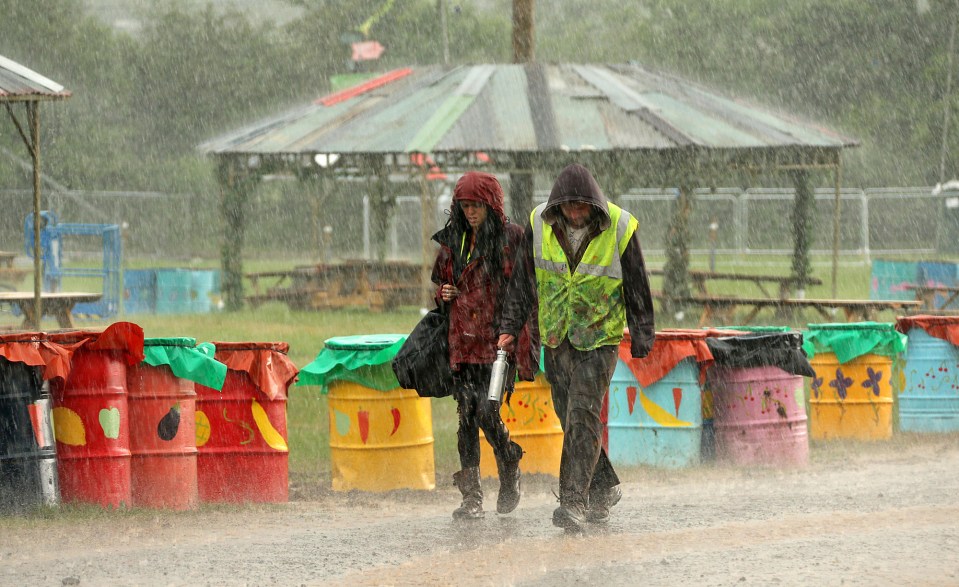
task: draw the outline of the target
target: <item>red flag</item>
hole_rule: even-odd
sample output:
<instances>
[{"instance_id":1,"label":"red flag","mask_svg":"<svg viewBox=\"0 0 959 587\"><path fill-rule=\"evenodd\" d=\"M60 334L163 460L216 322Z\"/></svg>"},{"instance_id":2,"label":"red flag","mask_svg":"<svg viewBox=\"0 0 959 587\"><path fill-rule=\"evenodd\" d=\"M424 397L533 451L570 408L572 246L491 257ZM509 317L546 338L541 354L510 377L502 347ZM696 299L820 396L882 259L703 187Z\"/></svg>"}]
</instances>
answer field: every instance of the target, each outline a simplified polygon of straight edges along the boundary
<instances>
[{"instance_id":1,"label":"red flag","mask_svg":"<svg viewBox=\"0 0 959 587\"><path fill-rule=\"evenodd\" d=\"M376 41L364 41L362 42L355 42L351 44L352 48L352 60L357 61L374 60L379 58L386 48Z\"/></svg>"}]
</instances>

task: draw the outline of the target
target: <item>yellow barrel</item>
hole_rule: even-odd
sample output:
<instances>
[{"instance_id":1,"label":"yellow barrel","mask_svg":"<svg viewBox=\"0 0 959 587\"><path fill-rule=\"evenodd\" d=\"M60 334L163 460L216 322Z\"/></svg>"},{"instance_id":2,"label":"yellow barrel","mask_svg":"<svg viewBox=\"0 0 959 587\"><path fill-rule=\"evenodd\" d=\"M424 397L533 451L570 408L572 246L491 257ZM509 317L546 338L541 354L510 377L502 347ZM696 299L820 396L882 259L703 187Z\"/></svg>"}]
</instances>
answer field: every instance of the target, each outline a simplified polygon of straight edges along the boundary
<instances>
[{"instance_id":1,"label":"yellow barrel","mask_svg":"<svg viewBox=\"0 0 959 587\"><path fill-rule=\"evenodd\" d=\"M380 391L347 381L331 381L329 385L329 408L332 487L335 491L360 490L374 492L402 489L431 490L435 488L435 480L431 404L429 398L420 398L415 391L398 388L386 391Z\"/></svg>"},{"instance_id":2,"label":"yellow barrel","mask_svg":"<svg viewBox=\"0 0 959 587\"><path fill-rule=\"evenodd\" d=\"M893 362L891 357L874 354L864 354L844 364L839 363L834 353L818 353L809 361L817 374L811 383L809 424L810 438L816 440L833 439L882 440L891 438L893 430L892 421L893 396L892 373Z\"/></svg>"},{"instance_id":3,"label":"yellow barrel","mask_svg":"<svg viewBox=\"0 0 959 587\"><path fill-rule=\"evenodd\" d=\"M510 432L511 439L523 448L524 455L520 465L522 473L536 473L559 476L563 439L562 426L553 406L550 387L543 373L539 373L533 382L518 382L509 405L503 404L500 412L503 420ZM491 446L480 431L481 461L480 467L481 475L485 477L498 477L495 460Z\"/></svg>"}]
</instances>

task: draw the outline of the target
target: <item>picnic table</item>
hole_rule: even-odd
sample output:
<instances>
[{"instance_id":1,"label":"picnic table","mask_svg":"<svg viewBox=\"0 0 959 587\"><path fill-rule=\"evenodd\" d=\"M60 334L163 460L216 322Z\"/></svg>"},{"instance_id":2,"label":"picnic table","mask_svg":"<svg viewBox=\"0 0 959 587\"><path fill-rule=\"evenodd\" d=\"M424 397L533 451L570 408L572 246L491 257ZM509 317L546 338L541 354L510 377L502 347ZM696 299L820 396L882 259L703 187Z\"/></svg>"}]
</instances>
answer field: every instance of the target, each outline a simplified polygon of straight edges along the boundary
<instances>
[{"instance_id":1,"label":"picnic table","mask_svg":"<svg viewBox=\"0 0 959 587\"><path fill-rule=\"evenodd\" d=\"M921 306L921 302L909 300L849 300L827 299L790 299L748 298L725 296L690 296L677 298L676 303L700 305L703 307L699 322L699 327L715 324L730 324L734 322L745 325L750 324L760 311L766 308L790 310L808 308L814 309L827 320L834 320L833 311L842 310L846 321L871 321L876 313L883 311L893 311L905 313ZM750 309L742 319L734 320L735 311L741 307Z\"/></svg>"},{"instance_id":2,"label":"picnic table","mask_svg":"<svg viewBox=\"0 0 959 587\"><path fill-rule=\"evenodd\" d=\"M914 292L917 301L921 303L923 308L929 310L937 310L949 307L954 302L959 298L959 286L908 284L903 287ZM940 305L936 303L937 297L944 300Z\"/></svg>"},{"instance_id":3,"label":"picnic table","mask_svg":"<svg viewBox=\"0 0 959 587\"><path fill-rule=\"evenodd\" d=\"M72 311L76 303L92 303L100 300L103 294L99 293L75 292L41 292L42 315L55 317L61 328L73 328ZM29 327L31 317L34 313L35 292L12 291L12 292L0 291L0 305L17 306L24 316L24 329Z\"/></svg>"},{"instance_id":4,"label":"picnic table","mask_svg":"<svg viewBox=\"0 0 959 587\"><path fill-rule=\"evenodd\" d=\"M0 267L13 267L13 262L16 256L16 253L5 251L0 251Z\"/></svg>"},{"instance_id":5,"label":"picnic table","mask_svg":"<svg viewBox=\"0 0 959 587\"><path fill-rule=\"evenodd\" d=\"M778 299L788 299L792 297L792 293L800 281L794 276L718 272L703 270L688 270L687 273L696 291L703 296L711 295L707 288L707 282L714 281L746 282L751 283L767 298L774 299L765 286L769 285L778 286ZM810 275L805 281L809 285L822 285L823 281ZM664 269L648 269L649 275L663 276L665 273Z\"/></svg>"},{"instance_id":6,"label":"picnic table","mask_svg":"<svg viewBox=\"0 0 959 587\"><path fill-rule=\"evenodd\" d=\"M378 312L398 306L417 304L420 293L420 265L402 261L347 260L339 263L295 267L290 270L261 272L245 274L254 292L245 298L255 308L268 301L280 301L297 310L311 310L345 308L363 308Z\"/></svg>"}]
</instances>

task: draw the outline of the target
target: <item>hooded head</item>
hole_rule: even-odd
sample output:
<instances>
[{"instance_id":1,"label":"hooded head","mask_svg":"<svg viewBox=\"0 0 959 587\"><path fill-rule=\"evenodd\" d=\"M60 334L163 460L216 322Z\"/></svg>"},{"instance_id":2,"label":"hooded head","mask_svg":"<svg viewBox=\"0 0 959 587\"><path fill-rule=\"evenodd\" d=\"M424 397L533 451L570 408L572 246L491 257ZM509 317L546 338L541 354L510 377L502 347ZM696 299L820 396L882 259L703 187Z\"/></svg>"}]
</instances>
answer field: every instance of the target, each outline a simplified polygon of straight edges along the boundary
<instances>
[{"instance_id":1,"label":"hooded head","mask_svg":"<svg viewBox=\"0 0 959 587\"><path fill-rule=\"evenodd\" d=\"M458 180L453 191L452 212L454 216L462 214L458 202L470 200L484 203L491 211L497 215L502 223L507 222L504 210L504 192L499 182L495 176L486 172L469 171Z\"/></svg>"},{"instance_id":2,"label":"hooded head","mask_svg":"<svg viewBox=\"0 0 959 587\"><path fill-rule=\"evenodd\" d=\"M610 222L607 200L598 184L591 174L584 166L577 164L572 164L563 169L555 181L543 213L543 218L548 224L552 224L562 216L560 204L571 202L583 202L592 205L594 217L599 219L601 230L609 228Z\"/></svg>"}]
</instances>

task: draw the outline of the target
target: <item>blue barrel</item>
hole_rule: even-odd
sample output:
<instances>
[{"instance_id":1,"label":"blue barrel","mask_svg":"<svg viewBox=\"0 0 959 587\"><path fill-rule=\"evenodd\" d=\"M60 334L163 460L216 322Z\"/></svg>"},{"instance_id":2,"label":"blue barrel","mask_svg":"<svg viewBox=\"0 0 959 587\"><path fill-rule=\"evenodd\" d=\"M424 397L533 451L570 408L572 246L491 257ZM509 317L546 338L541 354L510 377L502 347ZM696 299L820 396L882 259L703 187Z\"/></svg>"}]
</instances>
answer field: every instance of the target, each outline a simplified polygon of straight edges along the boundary
<instances>
[{"instance_id":1,"label":"blue barrel","mask_svg":"<svg viewBox=\"0 0 959 587\"><path fill-rule=\"evenodd\" d=\"M917 283L919 271L918 263L910 261L890 261L877 259L872 262L870 300L915 300L915 293L906 287Z\"/></svg>"},{"instance_id":2,"label":"blue barrel","mask_svg":"<svg viewBox=\"0 0 959 587\"><path fill-rule=\"evenodd\" d=\"M619 359L610 384L608 422L609 457L612 463L626 465L647 465L666 468L679 468L697 465L700 461L702 434L702 394L697 363L692 357L681 361L661 379L646 387L642 387L624 362Z\"/></svg>"},{"instance_id":3,"label":"blue barrel","mask_svg":"<svg viewBox=\"0 0 959 587\"><path fill-rule=\"evenodd\" d=\"M908 343L904 370L905 382L899 397L899 420L900 430L907 432L941 433L959 431L959 350L950 342L930 335L924 329L916 327L908 330Z\"/></svg>"},{"instance_id":4,"label":"blue barrel","mask_svg":"<svg viewBox=\"0 0 959 587\"><path fill-rule=\"evenodd\" d=\"M214 308L214 297L219 293L218 290L218 271L214 270L193 270L191 273L191 282L190 301L192 313L210 313Z\"/></svg>"},{"instance_id":5,"label":"blue barrel","mask_svg":"<svg viewBox=\"0 0 959 587\"><path fill-rule=\"evenodd\" d=\"M156 313L157 293L157 278L155 269L143 269L133 270L129 269L123 271L123 310L124 314Z\"/></svg>"},{"instance_id":6,"label":"blue barrel","mask_svg":"<svg viewBox=\"0 0 959 587\"><path fill-rule=\"evenodd\" d=\"M956 264L949 262L920 262L918 265L918 283L928 286L953 286L956 284L957 274ZM946 296L942 294L935 294L934 307L937 309L956 309L956 302L951 303L948 307L945 306Z\"/></svg>"},{"instance_id":7,"label":"blue barrel","mask_svg":"<svg viewBox=\"0 0 959 587\"><path fill-rule=\"evenodd\" d=\"M184 269L156 269L157 279L157 291L156 314L187 314L192 313L192 271Z\"/></svg>"}]
</instances>

